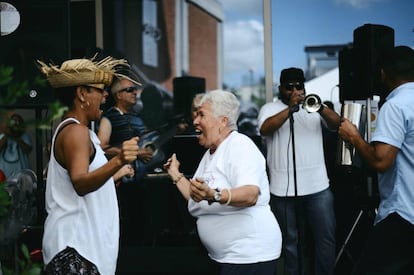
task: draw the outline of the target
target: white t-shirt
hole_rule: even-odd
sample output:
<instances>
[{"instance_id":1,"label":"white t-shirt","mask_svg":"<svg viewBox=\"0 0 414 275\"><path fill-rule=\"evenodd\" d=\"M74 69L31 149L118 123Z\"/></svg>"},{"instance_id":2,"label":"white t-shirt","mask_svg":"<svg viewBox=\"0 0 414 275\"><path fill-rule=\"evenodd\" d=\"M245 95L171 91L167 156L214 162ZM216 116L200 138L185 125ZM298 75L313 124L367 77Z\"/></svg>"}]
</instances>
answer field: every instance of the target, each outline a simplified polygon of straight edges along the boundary
<instances>
[{"instance_id":1,"label":"white t-shirt","mask_svg":"<svg viewBox=\"0 0 414 275\"><path fill-rule=\"evenodd\" d=\"M69 246L73 248L81 255L96 265L101 275L111 275L115 274L119 243L119 217L118 206L114 182L111 178L97 190L84 196L79 196L74 189L67 171L55 160L53 147L56 136L65 119L57 128L52 141L52 146L47 178L45 200L48 215L45 222L43 241L43 255L45 264L49 263L55 255ZM95 157L89 167L90 172L105 164L107 160L99 144L99 140L94 132L90 131L90 135L96 151ZM78 123L76 119L70 119Z\"/></svg>"},{"instance_id":2,"label":"white t-shirt","mask_svg":"<svg viewBox=\"0 0 414 275\"><path fill-rule=\"evenodd\" d=\"M234 207L216 203L209 205L207 201L195 202L190 199L188 205L190 214L197 218L197 226L200 239L208 251L211 258L217 262L239 264L252 263L277 259L280 255L281 247L281 235L278 223L270 209L269 202L270 195L264 157L250 138L237 132L232 132L219 146L212 156L207 150L200 162L194 177L201 177L207 180L210 188L229 189L235 188L245 185L257 185L260 189L260 194L256 205L249 207Z\"/></svg>"},{"instance_id":3,"label":"white t-shirt","mask_svg":"<svg viewBox=\"0 0 414 275\"><path fill-rule=\"evenodd\" d=\"M324 157L321 118L320 114L316 112L309 113L300 107L299 111L293 114L295 150L297 185L297 196L306 195L319 192L329 187L329 180L327 174ZM292 150L293 146L290 128L290 120L288 119L279 130L270 135L265 137L267 146L267 159L270 181L270 192L275 195L280 196L295 196L295 191L293 161L293 155ZM287 106L280 100L263 105L259 113L258 120L259 130L267 118L268 118L287 108Z\"/></svg>"}]
</instances>

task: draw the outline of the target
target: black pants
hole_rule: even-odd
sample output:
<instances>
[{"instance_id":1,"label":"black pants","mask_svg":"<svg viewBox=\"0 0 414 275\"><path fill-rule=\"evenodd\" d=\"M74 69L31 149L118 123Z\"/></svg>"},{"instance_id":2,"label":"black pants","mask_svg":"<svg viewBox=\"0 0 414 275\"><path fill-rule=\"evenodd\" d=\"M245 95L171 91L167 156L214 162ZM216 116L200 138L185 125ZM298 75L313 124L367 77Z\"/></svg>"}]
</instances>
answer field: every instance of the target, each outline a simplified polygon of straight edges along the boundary
<instances>
[{"instance_id":1,"label":"black pants","mask_svg":"<svg viewBox=\"0 0 414 275\"><path fill-rule=\"evenodd\" d=\"M272 275L276 274L277 266L277 261L279 260L271 260L273 261L262 262L250 264L219 264L220 266L220 270L219 274L222 275Z\"/></svg>"},{"instance_id":2,"label":"black pants","mask_svg":"<svg viewBox=\"0 0 414 275\"><path fill-rule=\"evenodd\" d=\"M414 225L405 220L397 214L393 213L377 224L374 227L370 233L367 241L359 259L354 269L353 275L369 275L367 274L383 275L387 274L398 275L414 274L414 255L413 251L414 245Z\"/></svg>"}]
</instances>

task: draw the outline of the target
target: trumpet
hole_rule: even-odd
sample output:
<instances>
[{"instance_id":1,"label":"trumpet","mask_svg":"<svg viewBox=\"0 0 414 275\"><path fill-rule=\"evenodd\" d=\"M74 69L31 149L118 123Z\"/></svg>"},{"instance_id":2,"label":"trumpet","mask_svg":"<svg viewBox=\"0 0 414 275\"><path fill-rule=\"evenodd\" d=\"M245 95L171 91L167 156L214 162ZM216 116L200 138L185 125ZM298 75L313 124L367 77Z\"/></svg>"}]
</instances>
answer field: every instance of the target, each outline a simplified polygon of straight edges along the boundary
<instances>
[{"instance_id":1,"label":"trumpet","mask_svg":"<svg viewBox=\"0 0 414 275\"><path fill-rule=\"evenodd\" d=\"M321 100L319 96L315 94L308 94L304 99L302 107L304 109L309 113L315 112L319 111L322 106L322 104Z\"/></svg>"}]
</instances>

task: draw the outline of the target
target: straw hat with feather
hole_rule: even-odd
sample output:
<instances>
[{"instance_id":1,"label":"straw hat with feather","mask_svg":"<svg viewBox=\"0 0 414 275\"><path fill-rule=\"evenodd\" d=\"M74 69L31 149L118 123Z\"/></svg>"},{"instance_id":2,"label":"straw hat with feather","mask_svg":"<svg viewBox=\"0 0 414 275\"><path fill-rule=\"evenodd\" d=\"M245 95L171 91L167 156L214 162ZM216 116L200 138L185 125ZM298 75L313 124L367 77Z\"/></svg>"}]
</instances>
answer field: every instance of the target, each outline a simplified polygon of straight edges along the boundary
<instances>
[{"instance_id":1,"label":"straw hat with feather","mask_svg":"<svg viewBox=\"0 0 414 275\"><path fill-rule=\"evenodd\" d=\"M87 85L102 89L106 86L111 85L114 76L122 78L128 78L130 77L118 72L130 67L126 60L122 59L116 59L109 56L99 61L95 61L96 54L92 59L74 59L63 62L60 67L53 64L47 64L41 61L37 61L40 70L46 77L48 81L53 88L57 88ZM134 83L139 84L134 80L131 79Z\"/></svg>"}]
</instances>

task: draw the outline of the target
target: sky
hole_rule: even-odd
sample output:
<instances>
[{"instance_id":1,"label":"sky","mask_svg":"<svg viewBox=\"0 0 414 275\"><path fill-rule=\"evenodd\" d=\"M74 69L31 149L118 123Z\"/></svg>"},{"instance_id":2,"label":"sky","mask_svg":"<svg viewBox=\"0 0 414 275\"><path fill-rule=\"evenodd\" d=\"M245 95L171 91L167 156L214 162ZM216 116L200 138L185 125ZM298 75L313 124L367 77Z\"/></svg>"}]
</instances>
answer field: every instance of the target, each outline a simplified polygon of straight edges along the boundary
<instances>
[{"instance_id":1,"label":"sky","mask_svg":"<svg viewBox=\"0 0 414 275\"><path fill-rule=\"evenodd\" d=\"M384 25L394 29L395 45L405 45L414 47L414 1L409 0L271 0L272 18L272 48L273 78L274 82L278 82L280 71L287 67L297 67L307 70L305 47L310 46L346 44L353 42L353 33L355 29L366 24ZM217 0L222 4L224 11L223 31L224 35L224 83L231 87L237 87L248 84L252 77L255 82L265 75L264 70L264 41L263 0Z\"/></svg>"}]
</instances>

